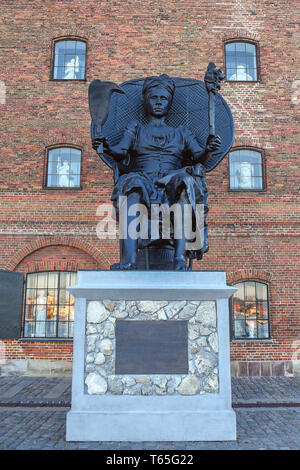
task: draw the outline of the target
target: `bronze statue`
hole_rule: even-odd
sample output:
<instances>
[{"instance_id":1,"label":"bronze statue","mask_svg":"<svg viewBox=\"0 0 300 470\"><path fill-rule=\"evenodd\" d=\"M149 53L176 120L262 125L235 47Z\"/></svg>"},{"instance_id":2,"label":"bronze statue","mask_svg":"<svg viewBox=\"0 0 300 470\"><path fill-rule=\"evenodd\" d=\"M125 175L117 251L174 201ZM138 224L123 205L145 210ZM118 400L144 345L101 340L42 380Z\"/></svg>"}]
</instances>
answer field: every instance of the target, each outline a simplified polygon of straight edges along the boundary
<instances>
[{"instance_id":1,"label":"bronze statue","mask_svg":"<svg viewBox=\"0 0 300 470\"><path fill-rule=\"evenodd\" d=\"M115 174L115 184L111 198L119 214L120 196L127 196L127 226L122 228L127 235L120 241L121 260L110 269L140 269L138 262L138 253L149 249L152 257L160 258L168 249L169 261L163 268L177 270L188 270L186 259L201 258L208 249L207 224L206 217L208 210L208 194L205 175L206 170L204 165L209 161L213 153L219 150L222 144L221 137L214 133L214 104L211 99L208 105L209 127L210 132L206 139L205 145L201 144L193 132L185 125L171 126L167 121L171 109L176 86L173 79L166 75L147 77L143 82L141 93L143 109L143 122L138 119L130 120L124 130L121 139L115 143L111 143L106 136L92 129L92 145L101 155L103 145L104 158L113 166ZM170 207L177 203L182 209L170 219L172 227L170 240L148 238L134 239L129 236L127 229L134 217L128 213L134 204L143 204L147 208L150 219L151 207L156 204L165 204ZM185 204L192 206L191 214L195 228L196 204L204 205L204 230L203 245L195 250L187 248L187 240L183 229L180 237L174 237L174 225L177 217L183 217ZM211 80L206 89L215 95L220 82ZM113 90L114 84L106 81L106 86ZM220 73L216 73L218 80L223 78ZM96 103L90 94L90 103ZM115 91L121 91L115 87Z\"/></svg>"}]
</instances>

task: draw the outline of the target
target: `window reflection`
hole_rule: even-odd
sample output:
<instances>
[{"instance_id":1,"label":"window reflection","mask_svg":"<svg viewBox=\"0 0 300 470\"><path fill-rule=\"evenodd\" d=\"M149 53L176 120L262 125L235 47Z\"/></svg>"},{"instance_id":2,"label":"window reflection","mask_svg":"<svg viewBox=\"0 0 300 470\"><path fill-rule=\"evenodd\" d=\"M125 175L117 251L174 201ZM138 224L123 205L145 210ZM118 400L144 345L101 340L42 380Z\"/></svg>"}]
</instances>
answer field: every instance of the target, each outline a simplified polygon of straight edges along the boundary
<instances>
[{"instance_id":1,"label":"window reflection","mask_svg":"<svg viewBox=\"0 0 300 470\"><path fill-rule=\"evenodd\" d=\"M249 281L238 283L234 286L238 289L233 296L232 304L233 306L233 334L235 339L269 338L269 325L268 302L267 285L259 282Z\"/></svg>"},{"instance_id":2,"label":"window reflection","mask_svg":"<svg viewBox=\"0 0 300 470\"><path fill-rule=\"evenodd\" d=\"M249 190L259 190L263 189L262 159L261 153L256 151L245 149L239 149L241 150L236 150L229 153L230 186L230 189Z\"/></svg>"},{"instance_id":3,"label":"window reflection","mask_svg":"<svg viewBox=\"0 0 300 470\"><path fill-rule=\"evenodd\" d=\"M70 80L75 80L84 79L85 75L86 49L86 44L84 41L74 40L62 40L55 43L54 61L53 74L53 79Z\"/></svg>"},{"instance_id":4,"label":"window reflection","mask_svg":"<svg viewBox=\"0 0 300 470\"><path fill-rule=\"evenodd\" d=\"M232 81L257 81L257 71L256 48L255 44L244 42L232 42L225 45L226 67L226 76L227 80Z\"/></svg>"},{"instance_id":5,"label":"window reflection","mask_svg":"<svg viewBox=\"0 0 300 470\"><path fill-rule=\"evenodd\" d=\"M80 187L80 178L81 156L81 151L77 149L66 147L59 147L61 148L50 149L48 153L47 187L63 187L65 188Z\"/></svg>"},{"instance_id":6,"label":"window reflection","mask_svg":"<svg viewBox=\"0 0 300 470\"><path fill-rule=\"evenodd\" d=\"M25 315L24 320L24 337L32 337L39 338L52 337L71 338L73 334L74 308L74 298L66 291L66 287L76 284L77 273L65 272L43 272L39 273L27 274Z\"/></svg>"}]
</instances>

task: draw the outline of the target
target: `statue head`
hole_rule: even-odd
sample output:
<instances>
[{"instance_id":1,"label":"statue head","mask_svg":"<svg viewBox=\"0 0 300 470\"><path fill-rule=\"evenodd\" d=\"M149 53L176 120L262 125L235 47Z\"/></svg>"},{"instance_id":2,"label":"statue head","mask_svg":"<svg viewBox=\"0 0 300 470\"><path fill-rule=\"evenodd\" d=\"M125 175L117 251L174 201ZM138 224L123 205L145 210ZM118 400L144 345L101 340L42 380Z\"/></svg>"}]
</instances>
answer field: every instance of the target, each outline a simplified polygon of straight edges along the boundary
<instances>
[{"instance_id":1,"label":"statue head","mask_svg":"<svg viewBox=\"0 0 300 470\"><path fill-rule=\"evenodd\" d=\"M143 97L143 101L146 112L151 115L156 117L160 117L165 116L168 112L171 106L175 88L175 85L172 79L168 75L164 74L160 76L152 76L145 79L142 91Z\"/></svg>"}]
</instances>

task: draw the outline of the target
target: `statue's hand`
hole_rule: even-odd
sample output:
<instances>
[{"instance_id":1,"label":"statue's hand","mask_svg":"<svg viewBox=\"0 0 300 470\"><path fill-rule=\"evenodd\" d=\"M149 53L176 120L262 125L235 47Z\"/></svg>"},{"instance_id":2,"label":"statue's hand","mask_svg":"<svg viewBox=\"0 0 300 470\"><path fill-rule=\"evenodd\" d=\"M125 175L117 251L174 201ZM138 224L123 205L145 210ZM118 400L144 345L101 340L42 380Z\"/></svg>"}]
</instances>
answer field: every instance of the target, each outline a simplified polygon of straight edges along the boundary
<instances>
[{"instance_id":1,"label":"statue's hand","mask_svg":"<svg viewBox=\"0 0 300 470\"><path fill-rule=\"evenodd\" d=\"M207 140L206 147L206 151L208 152L212 152L218 150L220 147L222 142L220 137L218 136L209 136Z\"/></svg>"},{"instance_id":2,"label":"statue's hand","mask_svg":"<svg viewBox=\"0 0 300 470\"><path fill-rule=\"evenodd\" d=\"M109 145L105 137L103 136L92 139L92 146L94 150L98 150L98 148L101 143L103 144L103 148L104 152L109 152Z\"/></svg>"}]
</instances>

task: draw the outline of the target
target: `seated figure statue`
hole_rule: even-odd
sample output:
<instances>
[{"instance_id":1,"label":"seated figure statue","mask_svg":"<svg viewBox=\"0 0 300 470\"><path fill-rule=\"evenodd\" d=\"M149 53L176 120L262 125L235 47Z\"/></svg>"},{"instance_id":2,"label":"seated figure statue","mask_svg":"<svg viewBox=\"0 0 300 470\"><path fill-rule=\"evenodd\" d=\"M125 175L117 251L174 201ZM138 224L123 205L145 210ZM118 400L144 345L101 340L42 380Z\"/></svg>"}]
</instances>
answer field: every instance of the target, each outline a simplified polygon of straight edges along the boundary
<instances>
[{"instance_id":1,"label":"seated figure statue","mask_svg":"<svg viewBox=\"0 0 300 470\"><path fill-rule=\"evenodd\" d=\"M143 103L147 117L147 124L143 124L137 120L129 122L119 143L111 145L104 136L94 138L92 143L95 150L103 142L104 153L117 162L122 162L130 157L130 165L126 171L120 174L115 182L112 199L118 211L122 210L119 206L120 196L126 196L128 214L133 204L144 204L150 212L151 204L166 204L170 206L176 203L181 205L190 204L192 208L192 217L195 217L195 210L196 204L202 204L204 208L204 237L202 246L194 252L188 251L186 247L187 242L183 229L181 237L176 238L172 236L172 240L174 251L173 270L187 270L186 257L201 259L204 252L208 251L207 228L206 217L208 210L208 195L204 165L214 151L220 148L221 140L220 136L212 136L207 139L206 146L201 146L193 133L185 126L172 127L165 122L171 106L175 88L174 81L166 75L145 78L142 90ZM138 240L127 236L122 241L121 257L120 262L112 265L110 269L136 269L136 264L138 249L154 243L151 237L147 240ZM133 217L128 215L127 222L127 228Z\"/></svg>"}]
</instances>

